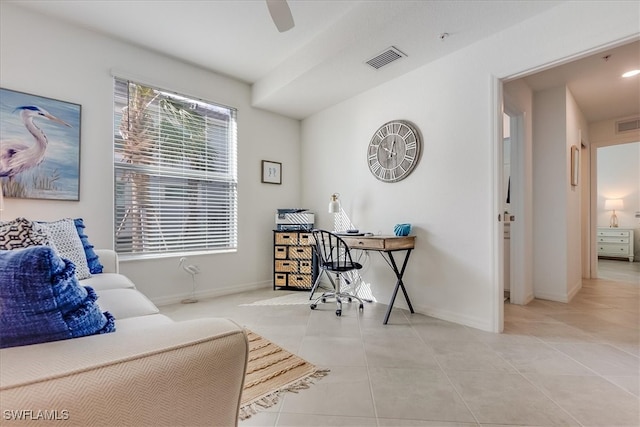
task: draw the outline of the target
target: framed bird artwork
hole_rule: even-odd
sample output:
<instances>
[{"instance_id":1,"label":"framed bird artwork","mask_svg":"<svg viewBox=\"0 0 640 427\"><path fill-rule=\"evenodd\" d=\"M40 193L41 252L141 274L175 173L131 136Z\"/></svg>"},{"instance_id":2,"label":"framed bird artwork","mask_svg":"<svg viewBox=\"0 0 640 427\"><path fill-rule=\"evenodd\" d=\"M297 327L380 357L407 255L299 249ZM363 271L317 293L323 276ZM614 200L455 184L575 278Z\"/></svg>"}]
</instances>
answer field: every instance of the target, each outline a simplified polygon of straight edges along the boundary
<instances>
[{"instance_id":1,"label":"framed bird artwork","mask_svg":"<svg viewBox=\"0 0 640 427\"><path fill-rule=\"evenodd\" d=\"M80 170L80 147L81 105L7 89L0 87L0 182L5 197L79 201Z\"/></svg>"}]
</instances>

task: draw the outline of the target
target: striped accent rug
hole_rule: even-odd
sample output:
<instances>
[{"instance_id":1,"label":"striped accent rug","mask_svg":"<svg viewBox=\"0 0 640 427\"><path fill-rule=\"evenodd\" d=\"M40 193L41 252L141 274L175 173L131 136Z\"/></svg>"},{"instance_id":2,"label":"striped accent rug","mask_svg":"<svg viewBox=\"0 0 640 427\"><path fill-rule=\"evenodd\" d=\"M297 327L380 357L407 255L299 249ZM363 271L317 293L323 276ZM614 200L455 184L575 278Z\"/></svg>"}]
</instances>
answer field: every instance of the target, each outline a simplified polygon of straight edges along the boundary
<instances>
[{"instance_id":1,"label":"striped accent rug","mask_svg":"<svg viewBox=\"0 0 640 427\"><path fill-rule=\"evenodd\" d=\"M275 405L278 401L281 394L285 392L297 392L310 387L314 380L326 376L330 371L316 368L313 364L285 350L268 340L252 332L247 330L249 345L249 357L239 416L240 420L246 419L261 410Z\"/></svg>"}]
</instances>

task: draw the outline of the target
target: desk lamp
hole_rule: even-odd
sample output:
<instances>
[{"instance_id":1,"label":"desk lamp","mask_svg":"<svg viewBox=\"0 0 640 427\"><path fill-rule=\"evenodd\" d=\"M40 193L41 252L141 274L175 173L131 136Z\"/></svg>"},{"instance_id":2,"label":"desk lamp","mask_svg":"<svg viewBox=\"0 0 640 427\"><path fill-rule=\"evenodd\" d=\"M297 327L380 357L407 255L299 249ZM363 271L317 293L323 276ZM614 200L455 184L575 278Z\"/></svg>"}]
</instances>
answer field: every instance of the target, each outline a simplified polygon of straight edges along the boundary
<instances>
[{"instance_id":1,"label":"desk lamp","mask_svg":"<svg viewBox=\"0 0 640 427\"><path fill-rule=\"evenodd\" d=\"M328 207L328 212L331 213L339 213L341 208L339 198L339 193L335 193L331 195L331 200Z\"/></svg>"},{"instance_id":2,"label":"desk lamp","mask_svg":"<svg viewBox=\"0 0 640 427\"><path fill-rule=\"evenodd\" d=\"M610 227L614 228L618 228L618 221L617 217L615 213L616 209L621 211L623 208L623 199L607 199L604 206L605 210L612 210L612 214L610 218Z\"/></svg>"},{"instance_id":3,"label":"desk lamp","mask_svg":"<svg viewBox=\"0 0 640 427\"><path fill-rule=\"evenodd\" d=\"M334 214L334 231L339 229L338 228L338 215L341 211L341 205L339 199L339 193L335 193L331 195L331 199L329 204L328 207L328 212L332 214Z\"/></svg>"}]
</instances>

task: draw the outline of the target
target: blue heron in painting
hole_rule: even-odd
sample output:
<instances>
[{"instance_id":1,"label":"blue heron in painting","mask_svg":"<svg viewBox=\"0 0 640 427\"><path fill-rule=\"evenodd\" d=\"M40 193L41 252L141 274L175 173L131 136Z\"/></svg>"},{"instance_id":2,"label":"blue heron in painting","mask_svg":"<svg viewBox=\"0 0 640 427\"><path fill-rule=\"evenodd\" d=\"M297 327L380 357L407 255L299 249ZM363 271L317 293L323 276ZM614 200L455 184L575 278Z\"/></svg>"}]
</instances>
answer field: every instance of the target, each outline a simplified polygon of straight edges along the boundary
<instances>
[{"instance_id":1,"label":"blue heron in painting","mask_svg":"<svg viewBox=\"0 0 640 427\"><path fill-rule=\"evenodd\" d=\"M36 143L35 145L26 143L20 140L6 140L0 141L0 177L8 177L10 180L18 174L39 165L43 161L45 154L48 142L46 134L34 123L34 119L40 118L45 119L70 127L71 125L54 116L42 108L37 106L19 106L13 112L19 111L25 127L34 138Z\"/></svg>"}]
</instances>

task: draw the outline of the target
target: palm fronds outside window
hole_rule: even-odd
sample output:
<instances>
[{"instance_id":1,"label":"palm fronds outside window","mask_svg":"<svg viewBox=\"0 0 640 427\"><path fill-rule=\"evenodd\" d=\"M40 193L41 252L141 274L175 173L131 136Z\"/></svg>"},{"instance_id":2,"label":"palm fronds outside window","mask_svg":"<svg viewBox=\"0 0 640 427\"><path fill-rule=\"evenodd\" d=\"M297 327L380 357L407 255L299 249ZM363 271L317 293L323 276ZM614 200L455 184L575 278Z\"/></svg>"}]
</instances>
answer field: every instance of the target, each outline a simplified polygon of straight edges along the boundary
<instances>
[{"instance_id":1,"label":"palm fronds outside window","mask_svg":"<svg viewBox=\"0 0 640 427\"><path fill-rule=\"evenodd\" d=\"M114 103L115 248L121 254L158 256L158 254L191 252L233 250L237 248L237 162L236 110L121 79L115 79Z\"/></svg>"}]
</instances>

